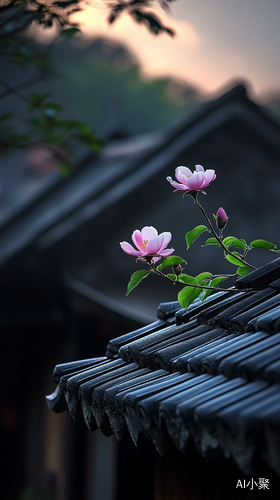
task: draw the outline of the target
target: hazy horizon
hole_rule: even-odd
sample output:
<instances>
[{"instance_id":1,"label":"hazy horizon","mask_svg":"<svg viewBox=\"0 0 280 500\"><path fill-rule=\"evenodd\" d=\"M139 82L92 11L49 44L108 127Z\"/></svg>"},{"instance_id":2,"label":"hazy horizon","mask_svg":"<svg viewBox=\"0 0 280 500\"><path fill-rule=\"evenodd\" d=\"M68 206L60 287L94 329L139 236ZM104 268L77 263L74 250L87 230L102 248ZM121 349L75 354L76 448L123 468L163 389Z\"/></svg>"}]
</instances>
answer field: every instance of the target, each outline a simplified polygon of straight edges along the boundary
<instances>
[{"instance_id":1,"label":"hazy horizon","mask_svg":"<svg viewBox=\"0 0 280 500\"><path fill-rule=\"evenodd\" d=\"M265 4L260 0L214 0L210 3L206 0L177 0L171 4L171 14L167 15L162 9L156 8L157 12L165 24L175 29L177 35L173 38L165 34L154 36L144 27L133 22L127 15L123 15L117 22L109 26L107 22L108 11L102 1L95 0L92 5L85 6L83 12L74 15L72 20L79 21L84 37L105 36L126 44L135 54L140 63L144 77L173 76L198 87L202 93L217 93L230 85L232 81L245 81L249 85L252 95L258 98L280 91L280 75L278 49L280 45L280 31L278 26L280 18L280 2L276 0L268 0Z\"/></svg>"}]
</instances>

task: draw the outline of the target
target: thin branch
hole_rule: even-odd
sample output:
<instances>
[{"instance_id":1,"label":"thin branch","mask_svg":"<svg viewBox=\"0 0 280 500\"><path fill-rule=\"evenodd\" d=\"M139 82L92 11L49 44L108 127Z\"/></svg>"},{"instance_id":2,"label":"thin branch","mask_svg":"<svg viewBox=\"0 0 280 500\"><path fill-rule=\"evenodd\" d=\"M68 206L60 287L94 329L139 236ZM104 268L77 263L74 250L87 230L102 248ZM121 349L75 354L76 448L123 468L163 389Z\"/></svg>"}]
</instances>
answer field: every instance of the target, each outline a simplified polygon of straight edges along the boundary
<instances>
[{"instance_id":1,"label":"thin branch","mask_svg":"<svg viewBox=\"0 0 280 500\"><path fill-rule=\"evenodd\" d=\"M69 163L69 157L66 158L67 154L65 151L57 146L48 143L36 142L32 142L24 144L22 143L11 143L8 141L2 141L0 138L0 146L2 145L1 144L6 147L10 147L17 148L22 150L31 149L37 149L48 150L52 153L54 158L60 161L66 162L68 161Z\"/></svg>"},{"instance_id":2,"label":"thin branch","mask_svg":"<svg viewBox=\"0 0 280 500\"><path fill-rule=\"evenodd\" d=\"M230 251L224 244L222 240L218 235L214 229L212 224L205 211L201 204L198 202L197 197L193 196L194 202L198 207L201 211L203 216L207 222L207 223L209 227L210 231L217 241L222 247L226 253L230 255L244 265L244 264L254 270L256 269L255 267L248 263L243 259L242 258L237 256Z\"/></svg>"},{"instance_id":3,"label":"thin branch","mask_svg":"<svg viewBox=\"0 0 280 500\"><path fill-rule=\"evenodd\" d=\"M28 20L13 30L6 33L0 36L0 40L10 37L16 34L16 33L24 31L25 29L29 27L32 21L32 19L30 22L30 17L32 16L29 16ZM32 14L34 18L34 14L32 12ZM6 24L6 21L3 23Z\"/></svg>"},{"instance_id":4,"label":"thin branch","mask_svg":"<svg viewBox=\"0 0 280 500\"><path fill-rule=\"evenodd\" d=\"M6 91L1 94L0 95L0 100L6 97L11 94L14 94L21 99L26 100L24 101L30 103L30 100L21 94L20 92L35 85L43 80L43 75L39 75L34 77L33 77L26 81L14 87L12 87L7 84L0 77L0 83L3 87L7 89Z\"/></svg>"},{"instance_id":5,"label":"thin branch","mask_svg":"<svg viewBox=\"0 0 280 500\"><path fill-rule=\"evenodd\" d=\"M190 284L182 282L178 280L174 280L156 268L154 264L148 262L148 263L155 273L162 277L163 277L170 281L174 284L178 284L184 287L189 287L198 288L204 290L220 291L229 292L233 292L237 293L242 292L246 293L247 292L253 292L254 294L254 291L249 289L241 289L243 290L236 289L230 288L232 289L225 288L215 287L204 285L194 284ZM225 278L235 276L237 275L226 275ZM212 278L223 276L225 275L216 275Z\"/></svg>"},{"instance_id":6,"label":"thin branch","mask_svg":"<svg viewBox=\"0 0 280 500\"><path fill-rule=\"evenodd\" d=\"M0 85L6 89L6 92L1 94L0 97L1 98L5 97L10 94L14 94L15 95L20 99L29 104L31 103L30 99L25 96L20 92L15 88L17 87L12 87L8 84L0 77Z\"/></svg>"},{"instance_id":7,"label":"thin branch","mask_svg":"<svg viewBox=\"0 0 280 500\"><path fill-rule=\"evenodd\" d=\"M16 4L18 0L12 0L8 2L7 3L7 4L3 6L0 7L0 11L2 11L10 8L15 4Z\"/></svg>"},{"instance_id":8,"label":"thin branch","mask_svg":"<svg viewBox=\"0 0 280 500\"><path fill-rule=\"evenodd\" d=\"M19 18L19 9L15 9L17 10L12 12L14 13L10 16L5 18L1 24L0 25L0 29L8 23L9 23L13 20ZM25 16L29 14L28 13L26 10L25 12L21 12L21 18L22 18L24 14Z\"/></svg>"}]
</instances>

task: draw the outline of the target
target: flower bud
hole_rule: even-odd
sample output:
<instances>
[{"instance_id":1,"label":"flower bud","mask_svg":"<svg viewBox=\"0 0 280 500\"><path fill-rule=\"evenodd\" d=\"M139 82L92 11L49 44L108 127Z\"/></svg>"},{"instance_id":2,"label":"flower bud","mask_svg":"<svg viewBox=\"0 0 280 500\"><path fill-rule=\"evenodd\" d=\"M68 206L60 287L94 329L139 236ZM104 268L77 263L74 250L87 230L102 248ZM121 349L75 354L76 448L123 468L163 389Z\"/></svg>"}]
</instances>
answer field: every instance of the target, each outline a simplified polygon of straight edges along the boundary
<instances>
[{"instance_id":1,"label":"flower bud","mask_svg":"<svg viewBox=\"0 0 280 500\"><path fill-rule=\"evenodd\" d=\"M172 266L173 273L177 276L179 276L182 272L182 266L179 264Z\"/></svg>"},{"instance_id":2,"label":"flower bud","mask_svg":"<svg viewBox=\"0 0 280 500\"><path fill-rule=\"evenodd\" d=\"M227 215L225 211L222 207L220 207L217 213L216 218L216 222L217 226L220 230L224 229L227 223L228 219Z\"/></svg>"}]
</instances>

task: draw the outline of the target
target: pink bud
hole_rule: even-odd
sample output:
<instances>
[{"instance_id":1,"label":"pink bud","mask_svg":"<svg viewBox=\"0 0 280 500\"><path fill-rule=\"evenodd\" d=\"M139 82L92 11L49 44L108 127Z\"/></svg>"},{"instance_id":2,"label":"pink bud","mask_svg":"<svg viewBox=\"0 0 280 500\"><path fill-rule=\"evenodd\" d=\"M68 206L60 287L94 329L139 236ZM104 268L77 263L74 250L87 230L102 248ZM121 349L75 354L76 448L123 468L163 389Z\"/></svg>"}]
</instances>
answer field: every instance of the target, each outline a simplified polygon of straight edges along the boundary
<instances>
[{"instance_id":1,"label":"pink bud","mask_svg":"<svg viewBox=\"0 0 280 500\"><path fill-rule=\"evenodd\" d=\"M217 213L216 218L217 227L221 230L224 229L227 223L228 219L227 215L225 211L222 207L220 207Z\"/></svg>"}]
</instances>

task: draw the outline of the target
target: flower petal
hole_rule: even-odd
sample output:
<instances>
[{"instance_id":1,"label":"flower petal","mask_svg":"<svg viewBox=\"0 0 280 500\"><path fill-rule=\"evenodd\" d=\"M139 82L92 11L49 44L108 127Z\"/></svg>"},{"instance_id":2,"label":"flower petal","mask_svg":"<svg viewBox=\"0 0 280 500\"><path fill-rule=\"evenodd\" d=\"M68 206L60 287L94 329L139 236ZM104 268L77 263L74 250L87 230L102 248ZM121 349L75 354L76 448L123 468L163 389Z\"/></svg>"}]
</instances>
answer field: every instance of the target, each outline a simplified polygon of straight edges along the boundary
<instances>
[{"instance_id":1,"label":"flower petal","mask_svg":"<svg viewBox=\"0 0 280 500\"><path fill-rule=\"evenodd\" d=\"M164 239L163 233L160 235L152 238L147 242L146 249L146 255L150 255L157 254L158 252L162 247L162 246Z\"/></svg>"},{"instance_id":2,"label":"flower petal","mask_svg":"<svg viewBox=\"0 0 280 500\"><path fill-rule=\"evenodd\" d=\"M161 250L158 252L158 256L159 255L163 257L166 257L170 255L174 252L174 250L172 247L171 249L167 249Z\"/></svg>"},{"instance_id":3,"label":"flower petal","mask_svg":"<svg viewBox=\"0 0 280 500\"><path fill-rule=\"evenodd\" d=\"M217 212L216 218L217 217L218 219L218 217L223 221L221 222L225 222L227 219L227 215L225 211L222 207L220 207Z\"/></svg>"},{"instance_id":4,"label":"flower petal","mask_svg":"<svg viewBox=\"0 0 280 500\"><path fill-rule=\"evenodd\" d=\"M176 190L183 190L185 191L187 189L186 186L175 181L173 181L171 177L167 177L168 182L170 182L170 183L175 189Z\"/></svg>"},{"instance_id":5,"label":"flower petal","mask_svg":"<svg viewBox=\"0 0 280 500\"><path fill-rule=\"evenodd\" d=\"M205 174L203 172L199 171L200 172L194 172L190 178L188 179L187 188L188 188L193 191L196 191L203 185L204 179Z\"/></svg>"},{"instance_id":6,"label":"flower petal","mask_svg":"<svg viewBox=\"0 0 280 500\"><path fill-rule=\"evenodd\" d=\"M160 234L160 236L163 235L163 243L161 249L167 248L166 247L169 243L172 237L171 233L169 232L164 232Z\"/></svg>"},{"instance_id":7,"label":"flower petal","mask_svg":"<svg viewBox=\"0 0 280 500\"><path fill-rule=\"evenodd\" d=\"M132 235L132 240L136 247L142 252L143 252L143 246L140 244L143 243L143 240L141 232L139 230L135 230Z\"/></svg>"},{"instance_id":8,"label":"flower petal","mask_svg":"<svg viewBox=\"0 0 280 500\"><path fill-rule=\"evenodd\" d=\"M141 231L142 238L144 241L149 240L154 237L158 236L158 231L152 226L145 226Z\"/></svg>"},{"instance_id":9,"label":"flower petal","mask_svg":"<svg viewBox=\"0 0 280 500\"><path fill-rule=\"evenodd\" d=\"M205 171L205 175L203 184L202 184L201 188L205 188L206 187L214 180L215 180L216 176L215 171L211 169L209 169Z\"/></svg>"},{"instance_id":10,"label":"flower petal","mask_svg":"<svg viewBox=\"0 0 280 500\"><path fill-rule=\"evenodd\" d=\"M162 258L160 257L153 257L152 259L152 263L154 263L154 264Z\"/></svg>"},{"instance_id":11,"label":"flower petal","mask_svg":"<svg viewBox=\"0 0 280 500\"><path fill-rule=\"evenodd\" d=\"M132 245L124 241L125 242L120 242L120 245L123 251L130 255L136 256L140 256L144 254L144 252L142 251L138 251L133 248Z\"/></svg>"},{"instance_id":12,"label":"flower petal","mask_svg":"<svg viewBox=\"0 0 280 500\"><path fill-rule=\"evenodd\" d=\"M196 171L199 171L204 172L204 167L203 169L202 165L195 165Z\"/></svg>"},{"instance_id":13,"label":"flower petal","mask_svg":"<svg viewBox=\"0 0 280 500\"><path fill-rule=\"evenodd\" d=\"M192 174L191 170L187 167L183 166L180 166L175 169L175 176L178 181L184 184L185 184L187 178L191 176Z\"/></svg>"}]
</instances>

